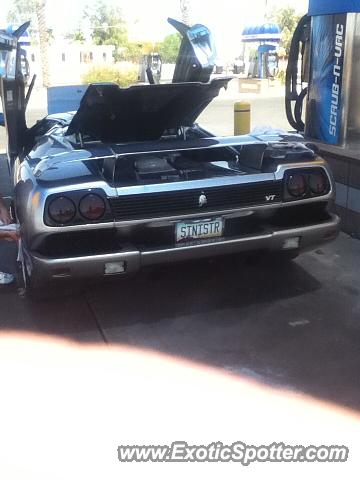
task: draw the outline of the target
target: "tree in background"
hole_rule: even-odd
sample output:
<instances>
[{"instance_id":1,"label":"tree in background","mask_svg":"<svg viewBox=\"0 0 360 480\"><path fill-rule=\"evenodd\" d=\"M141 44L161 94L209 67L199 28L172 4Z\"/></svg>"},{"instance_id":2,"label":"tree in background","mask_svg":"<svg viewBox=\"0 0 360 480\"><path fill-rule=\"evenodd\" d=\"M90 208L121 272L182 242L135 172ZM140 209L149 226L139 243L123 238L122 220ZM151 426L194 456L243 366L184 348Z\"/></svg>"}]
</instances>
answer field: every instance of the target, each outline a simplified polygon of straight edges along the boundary
<instances>
[{"instance_id":1,"label":"tree in background","mask_svg":"<svg viewBox=\"0 0 360 480\"><path fill-rule=\"evenodd\" d=\"M126 22L120 8L114 6L108 5L103 1L98 1L95 5L86 8L84 15L89 21L92 34L91 34L93 41L96 45L114 45L116 49L115 52L115 59L119 59L121 47L126 47L128 39Z\"/></svg>"},{"instance_id":2,"label":"tree in background","mask_svg":"<svg viewBox=\"0 0 360 480\"><path fill-rule=\"evenodd\" d=\"M132 62L137 63L139 62L141 57L143 54L143 44L138 42L132 42L126 41L126 43L119 53L118 56L119 59Z\"/></svg>"},{"instance_id":3,"label":"tree in background","mask_svg":"<svg viewBox=\"0 0 360 480\"><path fill-rule=\"evenodd\" d=\"M175 33L167 36L162 42L153 43L149 41L145 42L133 42L127 41L123 46L119 52L118 59L128 61L135 63L139 63L143 55L148 55L152 53L158 53L161 55L163 63L175 63L179 52L181 42L181 38L179 34Z\"/></svg>"},{"instance_id":4,"label":"tree in background","mask_svg":"<svg viewBox=\"0 0 360 480\"><path fill-rule=\"evenodd\" d=\"M143 42L133 42L127 41L121 52L119 56L122 60L130 61L134 63L139 63L143 55L147 55L154 52L158 53L160 48L161 43Z\"/></svg>"},{"instance_id":5,"label":"tree in background","mask_svg":"<svg viewBox=\"0 0 360 480\"><path fill-rule=\"evenodd\" d=\"M30 21L30 26L28 30L33 45L37 45L39 43L38 30L38 20L36 12L37 4L37 0L13 0L12 6L7 15L7 21L11 24L15 26L19 26L28 21Z\"/></svg>"},{"instance_id":6,"label":"tree in background","mask_svg":"<svg viewBox=\"0 0 360 480\"><path fill-rule=\"evenodd\" d=\"M281 29L282 33L282 39L280 45L285 49L287 57L289 54L292 40L294 32L302 16L302 15L297 14L295 8L290 6L282 8L278 8L272 11L268 16L268 21L274 22L278 24Z\"/></svg>"},{"instance_id":7,"label":"tree in background","mask_svg":"<svg viewBox=\"0 0 360 480\"><path fill-rule=\"evenodd\" d=\"M108 4L103 0L99 0L98 2L86 8L84 15L88 22L94 44L99 45L114 45L116 50L114 56L116 61L123 60L138 63L142 56L155 52L160 54L164 63L175 63L179 52L181 41L180 35L176 33L167 36L162 42L154 44L150 42L131 42L128 38L127 24L120 8ZM46 6L46 0L13 0L13 6L8 15L8 22L18 25L30 19L31 23L31 33L34 44L39 43L40 49L43 82L44 86L48 86L50 82L49 73L48 46L52 37L51 32L47 27L45 14ZM87 37L86 33L80 25L76 30L68 33L65 38L74 42L84 43ZM183 21L189 22L189 1L182 1L181 5Z\"/></svg>"},{"instance_id":8,"label":"tree in background","mask_svg":"<svg viewBox=\"0 0 360 480\"><path fill-rule=\"evenodd\" d=\"M68 32L65 37L66 40L70 40L71 42L80 43L85 43L86 40L85 35L82 31L80 27L76 29L76 30Z\"/></svg>"},{"instance_id":9,"label":"tree in background","mask_svg":"<svg viewBox=\"0 0 360 480\"><path fill-rule=\"evenodd\" d=\"M164 41L159 44L158 50L161 56L164 63L175 63L179 52L181 42L181 38L179 34L175 33L165 37Z\"/></svg>"},{"instance_id":10,"label":"tree in background","mask_svg":"<svg viewBox=\"0 0 360 480\"><path fill-rule=\"evenodd\" d=\"M30 32L32 36L37 33L37 29L38 25L37 22L36 10L37 0L13 0L12 4L12 8L8 11L7 19L10 24L17 25L21 25L27 21L31 21Z\"/></svg>"}]
</instances>

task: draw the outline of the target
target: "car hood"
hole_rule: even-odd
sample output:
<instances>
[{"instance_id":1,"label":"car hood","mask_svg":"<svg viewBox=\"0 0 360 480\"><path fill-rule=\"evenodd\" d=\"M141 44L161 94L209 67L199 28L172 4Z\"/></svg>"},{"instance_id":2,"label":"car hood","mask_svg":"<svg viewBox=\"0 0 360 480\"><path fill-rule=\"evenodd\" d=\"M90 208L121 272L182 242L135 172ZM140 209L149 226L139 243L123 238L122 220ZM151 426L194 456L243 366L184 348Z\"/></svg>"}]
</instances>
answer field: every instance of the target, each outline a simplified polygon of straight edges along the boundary
<instances>
[{"instance_id":1,"label":"car hood","mask_svg":"<svg viewBox=\"0 0 360 480\"><path fill-rule=\"evenodd\" d=\"M182 127L192 126L201 113L218 94L222 87L226 87L231 78L219 78L207 83L198 82L133 86L128 88L121 88L111 83L90 85L82 98L79 109L74 116L67 130L67 135L77 134L104 142L122 142L155 140L160 139L166 130Z\"/></svg>"}]
</instances>

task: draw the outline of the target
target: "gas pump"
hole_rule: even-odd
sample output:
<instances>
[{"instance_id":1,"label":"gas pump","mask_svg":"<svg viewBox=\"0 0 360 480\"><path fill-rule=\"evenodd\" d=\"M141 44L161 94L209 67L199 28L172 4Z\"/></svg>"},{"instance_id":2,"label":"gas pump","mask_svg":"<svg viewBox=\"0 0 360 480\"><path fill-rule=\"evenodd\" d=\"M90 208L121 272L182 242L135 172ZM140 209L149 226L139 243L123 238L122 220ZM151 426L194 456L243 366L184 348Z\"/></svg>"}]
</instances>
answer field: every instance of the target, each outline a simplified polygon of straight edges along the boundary
<instances>
[{"instance_id":1,"label":"gas pump","mask_svg":"<svg viewBox=\"0 0 360 480\"><path fill-rule=\"evenodd\" d=\"M140 64L139 75L139 82L144 83L147 81L152 84L156 83L160 83L162 68L162 59L159 53L151 53L150 54L142 56Z\"/></svg>"},{"instance_id":2,"label":"gas pump","mask_svg":"<svg viewBox=\"0 0 360 480\"><path fill-rule=\"evenodd\" d=\"M279 64L278 49L281 38L281 32L279 26L275 24L262 24L264 25L253 26L245 28L242 35L242 41L244 45L244 51L246 45L256 45L256 49L251 53L249 65L247 74L248 78L267 79L275 78L279 70Z\"/></svg>"},{"instance_id":3,"label":"gas pump","mask_svg":"<svg viewBox=\"0 0 360 480\"><path fill-rule=\"evenodd\" d=\"M354 147L360 144L360 103L359 86L360 64L358 60L360 53L360 2L352 0L310 0L309 14L302 19L295 33L290 53L286 82L286 108L289 121L293 128L303 133L308 138L332 145ZM299 59L301 63L301 71L299 67Z\"/></svg>"},{"instance_id":4,"label":"gas pump","mask_svg":"<svg viewBox=\"0 0 360 480\"><path fill-rule=\"evenodd\" d=\"M316 142L322 156L326 159L332 168L336 184L336 196L335 211L342 219L342 230L360 239L360 94L359 90L360 66L360 2L356 0L309 0L309 14L302 19L296 30L291 48L286 78L286 109L288 120L294 129L304 134L306 139Z\"/></svg>"}]
</instances>

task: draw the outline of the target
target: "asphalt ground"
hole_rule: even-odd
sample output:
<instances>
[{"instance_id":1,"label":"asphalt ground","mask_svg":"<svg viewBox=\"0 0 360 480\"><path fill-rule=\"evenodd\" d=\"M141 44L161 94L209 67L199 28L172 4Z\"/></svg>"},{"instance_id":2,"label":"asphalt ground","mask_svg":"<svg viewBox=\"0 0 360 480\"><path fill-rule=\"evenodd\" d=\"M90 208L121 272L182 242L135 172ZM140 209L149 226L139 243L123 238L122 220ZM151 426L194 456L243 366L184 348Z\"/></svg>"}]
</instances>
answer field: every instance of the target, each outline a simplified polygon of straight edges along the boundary
<instances>
[{"instance_id":1,"label":"asphalt ground","mask_svg":"<svg viewBox=\"0 0 360 480\"><path fill-rule=\"evenodd\" d=\"M32 302L18 295L17 288L0 288L0 329L50 334L78 341L138 346L194 361L257 380L262 383L280 386L360 410L360 382L359 378L360 358L360 278L358 269L360 254L360 242L342 234L337 241L301 257L290 265L283 266L253 258L220 258L213 260L164 266L147 270L134 277L109 284L100 284L86 288L83 293L64 298L41 302ZM231 98L216 101L202 124L209 126L217 122L220 131L231 133L232 123ZM14 245L0 241L0 270L14 271L16 255ZM0 186L4 194L9 192L5 164L1 161ZM265 99L266 112L276 109L273 99ZM270 116L266 113L264 125L268 124Z\"/></svg>"}]
</instances>

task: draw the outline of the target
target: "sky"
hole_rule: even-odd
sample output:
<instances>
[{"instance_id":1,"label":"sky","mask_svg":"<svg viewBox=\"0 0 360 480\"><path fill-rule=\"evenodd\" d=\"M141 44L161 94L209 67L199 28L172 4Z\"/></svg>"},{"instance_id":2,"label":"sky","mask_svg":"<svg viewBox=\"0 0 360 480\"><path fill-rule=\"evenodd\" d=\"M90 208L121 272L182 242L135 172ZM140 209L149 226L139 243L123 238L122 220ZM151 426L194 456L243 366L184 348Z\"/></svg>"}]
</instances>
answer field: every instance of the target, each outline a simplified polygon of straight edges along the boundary
<instances>
[{"instance_id":1,"label":"sky","mask_svg":"<svg viewBox=\"0 0 360 480\"><path fill-rule=\"evenodd\" d=\"M190 17L192 23L202 23L209 27L214 35L219 54L234 48L239 41L244 25L262 22L264 18L266 2L269 10L277 6L294 5L299 13L306 13L308 5L308 0L298 0L294 2L290 0L253 0L223 0L219 1L203 0L193 0L191 4ZM166 20L168 16L180 19L179 0L105 0L109 3L117 5L121 7L129 25L129 34L136 40L149 40L155 42L163 39L165 35L175 32L173 28L167 24ZM77 28L82 19L84 10L88 4L94 4L97 0L47 0L48 5L47 12L47 19L49 27L53 29L56 36L66 33ZM7 24L6 19L7 13L12 4L12 0L1 0L0 27Z\"/></svg>"}]
</instances>

